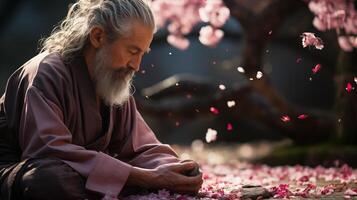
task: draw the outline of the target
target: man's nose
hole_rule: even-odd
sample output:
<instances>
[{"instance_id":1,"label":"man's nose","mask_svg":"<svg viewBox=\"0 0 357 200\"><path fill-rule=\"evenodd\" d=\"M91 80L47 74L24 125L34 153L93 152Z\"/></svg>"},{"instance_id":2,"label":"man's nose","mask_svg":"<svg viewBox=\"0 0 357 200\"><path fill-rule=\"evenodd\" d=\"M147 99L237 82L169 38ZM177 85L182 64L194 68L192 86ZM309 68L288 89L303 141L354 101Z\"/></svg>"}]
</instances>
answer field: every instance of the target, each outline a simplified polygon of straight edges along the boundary
<instances>
[{"instance_id":1,"label":"man's nose","mask_svg":"<svg viewBox=\"0 0 357 200\"><path fill-rule=\"evenodd\" d=\"M129 63L129 67L136 72L138 72L140 68L141 61L141 57L137 57L139 58L136 58L130 61L132 62Z\"/></svg>"}]
</instances>

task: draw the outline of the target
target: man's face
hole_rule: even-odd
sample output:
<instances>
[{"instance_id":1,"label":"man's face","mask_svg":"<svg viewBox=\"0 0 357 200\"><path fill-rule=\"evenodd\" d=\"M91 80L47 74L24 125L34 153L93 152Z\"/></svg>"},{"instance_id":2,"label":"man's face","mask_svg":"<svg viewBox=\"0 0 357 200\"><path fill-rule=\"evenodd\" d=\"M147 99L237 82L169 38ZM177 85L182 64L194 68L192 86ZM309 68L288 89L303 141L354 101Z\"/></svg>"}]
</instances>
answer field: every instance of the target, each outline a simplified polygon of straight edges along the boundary
<instances>
[{"instance_id":1,"label":"man's face","mask_svg":"<svg viewBox=\"0 0 357 200\"><path fill-rule=\"evenodd\" d=\"M128 100L131 94L131 82L135 72L139 71L141 60L144 54L150 50L149 47L153 38L153 30L135 21L132 26L132 34L126 37L122 37L109 44L105 45L96 52L94 63L94 78L96 86L96 93L104 100L106 104L114 106L114 105L119 106Z\"/></svg>"}]
</instances>

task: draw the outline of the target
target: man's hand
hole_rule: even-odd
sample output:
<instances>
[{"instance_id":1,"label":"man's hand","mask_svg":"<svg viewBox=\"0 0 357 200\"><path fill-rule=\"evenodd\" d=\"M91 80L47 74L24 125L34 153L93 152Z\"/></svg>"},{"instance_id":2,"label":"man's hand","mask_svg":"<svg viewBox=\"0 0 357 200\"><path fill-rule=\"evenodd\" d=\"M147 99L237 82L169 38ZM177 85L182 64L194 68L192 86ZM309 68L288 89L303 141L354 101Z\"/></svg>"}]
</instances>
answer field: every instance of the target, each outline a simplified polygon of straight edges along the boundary
<instances>
[{"instance_id":1,"label":"man's hand","mask_svg":"<svg viewBox=\"0 0 357 200\"><path fill-rule=\"evenodd\" d=\"M128 185L133 185L142 187L150 189L166 189L175 192L185 194L196 195L201 187L203 182L202 178L202 174L199 170L199 165L195 162L190 160L186 160L179 163L171 163L162 165L154 169L145 169L134 167L132 169L127 182Z\"/></svg>"},{"instance_id":2,"label":"man's hand","mask_svg":"<svg viewBox=\"0 0 357 200\"><path fill-rule=\"evenodd\" d=\"M176 192L185 194L196 195L201 187L203 182L202 178L202 174L199 170L199 165L195 162L190 160L186 160L179 163L175 163L165 164L158 167L152 171L153 175L153 180L151 184L155 189L164 188Z\"/></svg>"}]
</instances>

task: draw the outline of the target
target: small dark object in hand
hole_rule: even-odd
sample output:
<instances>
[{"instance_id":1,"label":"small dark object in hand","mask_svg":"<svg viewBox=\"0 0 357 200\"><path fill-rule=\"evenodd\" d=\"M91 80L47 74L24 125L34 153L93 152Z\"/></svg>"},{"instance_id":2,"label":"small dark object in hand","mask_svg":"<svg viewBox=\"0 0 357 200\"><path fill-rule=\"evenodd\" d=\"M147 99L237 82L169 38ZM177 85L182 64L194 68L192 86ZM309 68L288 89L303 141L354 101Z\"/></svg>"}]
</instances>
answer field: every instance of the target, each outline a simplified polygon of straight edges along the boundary
<instances>
[{"instance_id":1,"label":"small dark object in hand","mask_svg":"<svg viewBox=\"0 0 357 200\"><path fill-rule=\"evenodd\" d=\"M190 177L197 176L200 172L199 167L196 167L190 170L184 171L183 174L187 176L192 176Z\"/></svg>"}]
</instances>

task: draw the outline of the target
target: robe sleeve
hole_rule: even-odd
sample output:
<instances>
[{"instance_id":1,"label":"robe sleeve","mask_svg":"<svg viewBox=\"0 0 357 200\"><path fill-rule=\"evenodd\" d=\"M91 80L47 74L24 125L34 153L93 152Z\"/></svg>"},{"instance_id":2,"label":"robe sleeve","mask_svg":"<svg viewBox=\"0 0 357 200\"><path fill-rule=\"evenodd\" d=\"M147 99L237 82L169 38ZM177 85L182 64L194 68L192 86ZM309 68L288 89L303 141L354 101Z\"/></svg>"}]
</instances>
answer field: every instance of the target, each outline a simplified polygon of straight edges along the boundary
<instances>
[{"instance_id":1,"label":"robe sleeve","mask_svg":"<svg viewBox=\"0 0 357 200\"><path fill-rule=\"evenodd\" d=\"M139 112L136 107L134 98L130 98L130 99L126 107L122 118L121 123L124 123L123 127L128 126L123 131L128 131L126 141L123 148L120 147L120 143L114 140L110 149L121 149L120 152L114 152L114 154L118 154L121 159L126 161L130 165L148 169L153 169L163 164L170 163L176 163L180 161L175 151L167 144L163 144L158 140L153 132L144 120Z\"/></svg>"},{"instance_id":2,"label":"robe sleeve","mask_svg":"<svg viewBox=\"0 0 357 200\"><path fill-rule=\"evenodd\" d=\"M122 189L127 179L130 172L131 166L104 153L85 149L84 147L78 145L72 144L72 134L64 123L64 113L59 102L52 98L53 91L44 91L33 85L28 88L25 98L21 119L19 138L20 145L23 151L22 158L32 158L55 157L60 159L69 165L81 175L87 179L86 184L86 189L111 196L117 196Z\"/></svg>"}]
</instances>

